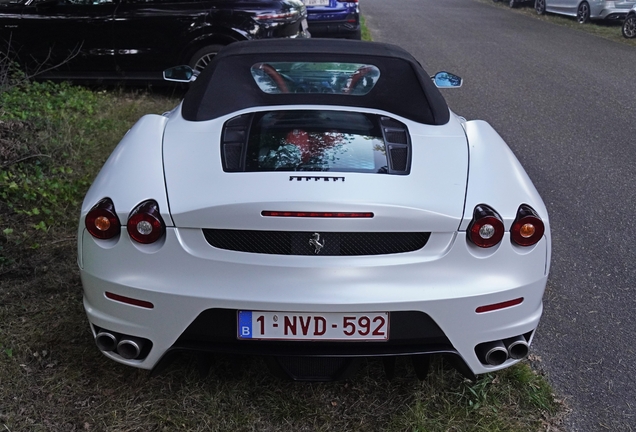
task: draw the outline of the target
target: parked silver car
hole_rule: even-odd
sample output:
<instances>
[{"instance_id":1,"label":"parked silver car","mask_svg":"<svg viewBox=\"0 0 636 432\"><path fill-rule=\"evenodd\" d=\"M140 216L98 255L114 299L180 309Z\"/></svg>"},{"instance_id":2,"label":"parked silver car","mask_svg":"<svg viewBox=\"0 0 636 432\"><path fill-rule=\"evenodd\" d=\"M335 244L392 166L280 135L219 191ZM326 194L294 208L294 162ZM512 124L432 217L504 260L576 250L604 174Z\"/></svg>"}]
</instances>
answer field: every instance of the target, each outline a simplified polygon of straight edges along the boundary
<instances>
[{"instance_id":1,"label":"parked silver car","mask_svg":"<svg viewBox=\"0 0 636 432\"><path fill-rule=\"evenodd\" d=\"M636 4L629 12L623 24L622 33L625 38L636 38Z\"/></svg>"},{"instance_id":2,"label":"parked silver car","mask_svg":"<svg viewBox=\"0 0 636 432\"><path fill-rule=\"evenodd\" d=\"M547 12L554 13L576 17L577 21L582 24L594 19L618 20L626 17L631 8L636 4L635 0L619 1L591 0L535 0L535 9L539 15Z\"/></svg>"}]
</instances>

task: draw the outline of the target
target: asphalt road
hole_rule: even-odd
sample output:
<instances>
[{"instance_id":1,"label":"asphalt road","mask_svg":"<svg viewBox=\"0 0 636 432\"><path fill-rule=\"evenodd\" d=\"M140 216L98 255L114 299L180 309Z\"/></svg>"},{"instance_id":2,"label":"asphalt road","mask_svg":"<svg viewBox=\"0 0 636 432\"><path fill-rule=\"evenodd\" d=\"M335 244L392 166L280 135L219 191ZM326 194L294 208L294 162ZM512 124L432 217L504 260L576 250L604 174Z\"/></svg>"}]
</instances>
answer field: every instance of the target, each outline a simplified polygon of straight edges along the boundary
<instances>
[{"instance_id":1,"label":"asphalt road","mask_svg":"<svg viewBox=\"0 0 636 432\"><path fill-rule=\"evenodd\" d=\"M540 365L557 392L565 398L572 410L566 430L579 431L636 431L636 66L636 48L602 39L579 31L551 24L476 0L363 0L360 6L375 40L400 45L414 55L430 74L444 69L462 76L466 82L462 88L444 91L451 108L468 119L484 119L491 123L510 145L541 193L550 213L554 248L551 273L544 301L545 311L531 352L541 357Z\"/></svg>"}]
</instances>

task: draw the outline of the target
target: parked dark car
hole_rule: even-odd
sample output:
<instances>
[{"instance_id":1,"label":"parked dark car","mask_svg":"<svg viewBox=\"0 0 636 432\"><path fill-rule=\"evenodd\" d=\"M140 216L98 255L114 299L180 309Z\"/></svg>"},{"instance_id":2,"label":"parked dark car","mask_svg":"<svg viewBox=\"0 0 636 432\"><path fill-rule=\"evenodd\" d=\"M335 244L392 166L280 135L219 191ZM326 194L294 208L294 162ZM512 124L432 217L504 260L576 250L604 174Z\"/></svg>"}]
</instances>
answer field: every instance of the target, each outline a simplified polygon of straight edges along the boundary
<instances>
[{"instance_id":1,"label":"parked dark car","mask_svg":"<svg viewBox=\"0 0 636 432\"><path fill-rule=\"evenodd\" d=\"M200 71L207 64L220 48L235 41L281 37L290 38L307 36L306 8L300 0L17 0L0 0L0 37L4 43L3 51L16 60L31 74L37 74L38 78L86 80L161 80L163 69L180 64L187 64Z\"/></svg>"},{"instance_id":2,"label":"parked dark car","mask_svg":"<svg viewBox=\"0 0 636 432\"><path fill-rule=\"evenodd\" d=\"M309 30L312 37L344 38L353 39L361 39L361 34L359 5L358 0L302 0L307 7Z\"/></svg>"}]
</instances>

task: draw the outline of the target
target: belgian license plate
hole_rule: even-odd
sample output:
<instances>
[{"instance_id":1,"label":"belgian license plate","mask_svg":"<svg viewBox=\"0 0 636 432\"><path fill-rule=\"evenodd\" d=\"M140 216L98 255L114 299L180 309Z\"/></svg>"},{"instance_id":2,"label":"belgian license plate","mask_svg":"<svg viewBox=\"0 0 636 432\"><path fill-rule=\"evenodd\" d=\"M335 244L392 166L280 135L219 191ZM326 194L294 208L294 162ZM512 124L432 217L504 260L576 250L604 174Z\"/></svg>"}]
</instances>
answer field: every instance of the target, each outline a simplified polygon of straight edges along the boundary
<instances>
[{"instance_id":1,"label":"belgian license plate","mask_svg":"<svg viewBox=\"0 0 636 432\"><path fill-rule=\"evenodd\" d=\"M277 340L345 340L362 341L366 340L381 341L387 341L389 328L389 312L359 313L305 313L283 312L238 311L238 339L247 340L251 339L256 340L270 339Z\"/></svg>"},{"instance_id":2,"label":"belgian license plate","mask_svg":"<svg viewBox=\"0 0 636 432\"><path fill-rule=\"evenodd\" d=\"M330 2L330 0L303 0L304 4L307 6L329 6Z\"/></svg>"}]
</instances>

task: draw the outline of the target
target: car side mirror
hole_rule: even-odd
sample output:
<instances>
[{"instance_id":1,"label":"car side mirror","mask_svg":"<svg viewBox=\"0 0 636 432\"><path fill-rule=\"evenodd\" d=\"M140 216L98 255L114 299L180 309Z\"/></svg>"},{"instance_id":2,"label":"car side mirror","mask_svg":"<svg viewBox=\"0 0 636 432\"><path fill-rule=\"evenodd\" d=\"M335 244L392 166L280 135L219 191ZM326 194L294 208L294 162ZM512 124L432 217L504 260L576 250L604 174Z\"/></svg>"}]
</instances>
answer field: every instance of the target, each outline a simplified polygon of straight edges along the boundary
<instances>
[{"instance_id":1,"label":"car side mirror","mask_svg":"<svg viewBox=\"0 0 636 432\"><path fill-rule=\"evenodd\" d=\"M170 68L163 71L163 77L165 81L184 82L186 83L195 81L198 76L200 72L191 68L190 66L186 65L181 65Z\"/></svg>"},{"instance_id":2,"label":"car side mirror","mask_svg":"<svg viewBox=\"0 0 636 432\"><path fill-rule=\"evenodd\" d=\"M436 87L441 88L458 88L462 86L463 82L463 78L448 72L442 71L437 73L431 77Z\"/></svg>"}]
</instances>

